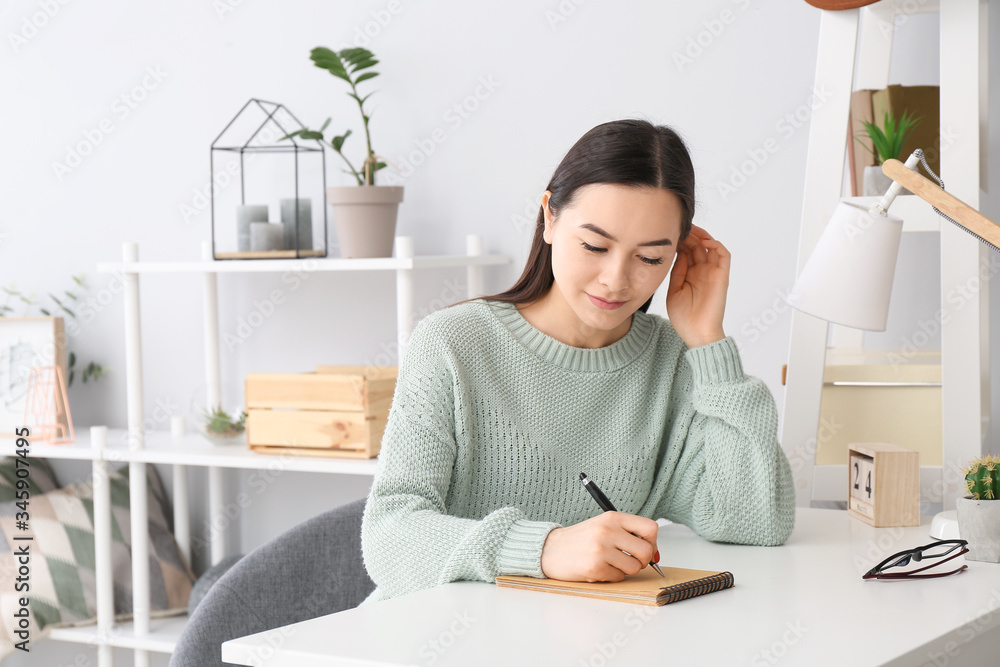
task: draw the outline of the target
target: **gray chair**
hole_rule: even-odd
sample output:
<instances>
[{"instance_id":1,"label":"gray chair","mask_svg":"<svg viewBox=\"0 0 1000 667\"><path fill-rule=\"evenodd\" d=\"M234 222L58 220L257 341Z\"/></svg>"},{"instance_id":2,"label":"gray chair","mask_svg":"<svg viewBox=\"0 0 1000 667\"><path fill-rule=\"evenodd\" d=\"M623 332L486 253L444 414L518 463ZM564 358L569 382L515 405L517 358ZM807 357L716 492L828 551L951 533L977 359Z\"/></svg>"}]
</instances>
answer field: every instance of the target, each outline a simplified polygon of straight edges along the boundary
<instances>
[{"instance_id":1,"label":"gray chair","mask_svg":"<svg viewBox=\"0 0 1000 667\"><path fill-rule=\"evenodd\" d=\"M218 667L232 664L221 662L221 645L224 641L355 607L376 588L363 565L360 539L361 521L365 500L361 499L321 514L298 525L246 555L214 583L195 609L184 630L169 663L170 667Z\"/></svg>"}]
</instances>

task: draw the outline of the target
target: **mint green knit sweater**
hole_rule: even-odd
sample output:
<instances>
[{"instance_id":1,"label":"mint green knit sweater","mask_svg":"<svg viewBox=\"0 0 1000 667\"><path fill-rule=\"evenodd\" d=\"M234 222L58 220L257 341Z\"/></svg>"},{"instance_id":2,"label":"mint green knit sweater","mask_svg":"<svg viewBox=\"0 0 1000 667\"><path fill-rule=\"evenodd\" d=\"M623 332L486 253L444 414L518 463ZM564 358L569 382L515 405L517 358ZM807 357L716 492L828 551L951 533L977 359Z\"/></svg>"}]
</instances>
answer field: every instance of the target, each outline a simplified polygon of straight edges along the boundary
<instances>
[{"instance_id":1,"label":"mint green knit sweater","mask_svg":"<svg viewBox=\"0 0 1000 667\"><path fill-rule=\"evenodd\" d=\"M627 335L610 345L594 349L571 347L534 328L513 305L481 299L436 311L416 324L401 365L373 483L363 517L361 538L365 566L378 587L362 604L457 580L492 580L500 573L541 577L540 552L549 531L594 517L601 511L578 480L585 471L622 512L684 523L709 540L756 545L779 545L789 537L794 525L794 494L790 466L776 439L777 415L773 396L762 380L745 375L732 337L689 350L665 317L636 311Z\"/></svg>"}]
</instances>

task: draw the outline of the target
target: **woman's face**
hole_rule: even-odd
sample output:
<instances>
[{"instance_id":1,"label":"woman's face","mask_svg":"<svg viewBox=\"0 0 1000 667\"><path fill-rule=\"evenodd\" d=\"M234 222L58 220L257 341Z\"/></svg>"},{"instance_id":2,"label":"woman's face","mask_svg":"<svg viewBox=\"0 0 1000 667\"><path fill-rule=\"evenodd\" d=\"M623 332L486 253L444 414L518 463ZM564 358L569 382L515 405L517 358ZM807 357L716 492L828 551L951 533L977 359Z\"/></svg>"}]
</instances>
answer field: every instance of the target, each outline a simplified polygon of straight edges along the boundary
<instances>
[{"instance_id":1,"label":"woman's face","mask_svg":"<svg viewBox=\"0 0 1000 667\"><path fill-rule=\"evenodd\" d=\"M624 327L623 336L631 325L631 317L653 294L669 273L679 242L682 217L681 203L677 195L661 188L627 186L615 184L590 184L579 189L571 206L565 207L554 220L548 208L549 190L544 194L542 203L545 208L544 240L552 245L552 267L556 289L579 320L578 326L583 334L588 328L609 332ZM624 303L607 305L598 299Z\"/></svg>"}]
</instances>

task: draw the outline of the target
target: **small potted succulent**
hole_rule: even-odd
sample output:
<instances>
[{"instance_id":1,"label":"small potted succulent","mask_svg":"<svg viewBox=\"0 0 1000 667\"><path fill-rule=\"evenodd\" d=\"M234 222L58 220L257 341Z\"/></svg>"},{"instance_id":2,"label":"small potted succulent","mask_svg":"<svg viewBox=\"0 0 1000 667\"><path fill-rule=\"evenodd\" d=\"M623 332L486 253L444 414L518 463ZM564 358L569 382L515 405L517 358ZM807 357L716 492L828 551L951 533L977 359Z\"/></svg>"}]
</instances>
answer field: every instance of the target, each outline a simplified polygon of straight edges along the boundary
<instances>
[{"instance_id":1,"label":"small potted succulent","mask_svg":"<svg viewBox=\"0 0 1000 667\"><path fill-rule=\"evenodd\" d=\"M968 541L969 553L965 556L971 560L996 563L1000 562L1000 478L1000 457L989 455L974 460L963 470L969 495L957 499L956 508L960 537Z\"/></svg>"},{"instance_id":2,"label":"small potted succulent","mask_svg":"<svg viewBox=\"0 0 1000 667\"><path fill-rule=\"evenodd\" d=\"M201 433L206 437L217 444L236 444L245 443L245 427L247 414L244 410L235 420L218 405L210 411L204 409L203 414L204 418L201 427Z\"/></svg>"},{"instance_id":3,"label":"small potted succulent","mask_svg":"<svg viewBox=\"0 0 1000 667\"><path fill-rule=\"evenodd\" d=\"M361 98L357 85L379 75L369 69L378 63L371 52L363 48L347 48L337 52L324 47L316 47L311 52L311 58L316 66L345 81L352 90L346 94L356 101L361 112L367 149L359 171L343 153L344 143L351 134L351 129L326 141L322 135L330 123L329 117L318 131L304 128L285 137L299 136L327 143L346 163L357 184L353 186L327 188L327 201L331 205L342 257L392 257L398 206L403 200L403 186L375 185L375 174L387 166L373 150L369 129L370 113L365 111L364 104L374 91Z\"/></svg>"},{"instance_id":4,"label":"small potted succulent","mask_svg":"<svg viewBox=\"0 0 1000 667\"><path fill-rule=\"evenodd\" d=\"M921 118L915 118L906 110L897 122L890 111L886 110L882 128L868 121L863 122L866 131L861 134L870 138L873 148L869 148L860 137L856 137L863 147L875 156L876 166L866 166L864 171L862 196L882 196L891 185L892 180L883 173L881 165L888 159L899 159L904 145ZM911 194L904 189L901 194Z\"/></svg>"}]
</instances>

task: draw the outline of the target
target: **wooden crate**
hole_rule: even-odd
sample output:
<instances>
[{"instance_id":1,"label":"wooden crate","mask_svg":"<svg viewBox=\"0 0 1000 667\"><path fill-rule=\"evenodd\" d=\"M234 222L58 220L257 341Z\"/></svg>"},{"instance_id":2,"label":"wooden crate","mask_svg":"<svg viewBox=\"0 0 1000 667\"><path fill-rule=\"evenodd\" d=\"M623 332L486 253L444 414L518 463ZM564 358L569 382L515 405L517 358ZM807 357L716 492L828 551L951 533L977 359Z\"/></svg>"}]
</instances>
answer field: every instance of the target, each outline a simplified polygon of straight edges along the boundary
<instances>
[{"instance_id":1,"label":"wooden crate","mask_svg":"<svg viewBox=\"0 0 1000 667\"><path fill-rule=\"evenodd\" d=\"M316 372L288 374L282 373L252 373L247 375L245 386L248 444L251 450L263 452L362 458L377 457L386 424L393 394L398 370L396 366L319 366Z\"/></svg>"}]
</instances>

